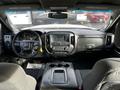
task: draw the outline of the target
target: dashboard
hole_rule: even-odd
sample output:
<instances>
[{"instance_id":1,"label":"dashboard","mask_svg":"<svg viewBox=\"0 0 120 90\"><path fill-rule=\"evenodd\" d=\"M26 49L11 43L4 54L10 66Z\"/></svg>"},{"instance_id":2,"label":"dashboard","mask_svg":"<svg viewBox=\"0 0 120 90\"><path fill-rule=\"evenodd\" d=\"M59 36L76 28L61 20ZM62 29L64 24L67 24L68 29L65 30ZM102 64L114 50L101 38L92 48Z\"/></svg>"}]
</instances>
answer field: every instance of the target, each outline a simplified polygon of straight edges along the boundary
<instances>
[{"instance_id":1,"label":"dashboard","mask_svg":"<svg viewBox=\"0 0 120 90\"><path fill-rule=\"evenodd\" d=\"M66 28L47 28L43 29L39 28L34 28L36 29L29 29L23 30L17 33L13 36L9 34L4 35L4 44L8 49L12 48L12 49L17 56L25 58L36 58L48 56L59 57L69 56L74 54L78 52L89 51L103 50L105 48L111 47L113 42L114 42L114 35L110 33L108 34L103 33L105 32L98 31L94 31L85 29L69 28L70 29Z\"/></svg>"}]
</instances>

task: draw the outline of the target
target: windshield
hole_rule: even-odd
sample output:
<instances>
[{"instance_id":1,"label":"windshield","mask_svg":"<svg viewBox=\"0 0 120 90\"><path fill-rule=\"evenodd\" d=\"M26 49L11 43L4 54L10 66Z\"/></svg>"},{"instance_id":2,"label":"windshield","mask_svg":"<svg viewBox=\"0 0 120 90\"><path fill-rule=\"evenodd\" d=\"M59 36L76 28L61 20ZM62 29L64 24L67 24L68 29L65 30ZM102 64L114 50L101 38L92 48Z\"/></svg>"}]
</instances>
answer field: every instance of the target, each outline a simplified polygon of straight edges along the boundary
<instances>
[{"instance_id":1,"label":"windshield","mask_svg":"<svg viewBox=\"0 0 120 90\"><path fill-rule=\"evenodd\" d=\"M60 19L50 18L48 16L49 11L45 10L9 10L5 11L5 12L11 21L13 25L14 25L18 28L20 29L32 26L40 25L55 24L68 24L77 25L81 25L94 28L97 30L105 29L108 25L110 23L110 19L112 14L112 11L110 10L68 10L67 12L63 12L65 13L69 16L68 17L64 19Z\"/></svg>"}]
</instances>

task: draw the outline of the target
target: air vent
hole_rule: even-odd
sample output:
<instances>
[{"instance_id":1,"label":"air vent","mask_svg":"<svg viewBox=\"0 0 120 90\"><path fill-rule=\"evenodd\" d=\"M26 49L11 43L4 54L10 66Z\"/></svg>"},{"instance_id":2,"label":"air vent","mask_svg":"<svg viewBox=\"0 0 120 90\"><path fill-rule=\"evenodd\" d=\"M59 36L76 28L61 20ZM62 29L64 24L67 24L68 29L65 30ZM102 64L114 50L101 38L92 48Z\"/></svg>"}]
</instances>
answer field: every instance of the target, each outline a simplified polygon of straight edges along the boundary
<instances>
[{"instance_id":1,"label":"air vent","mask_svg":"<svg viewBox=\"0 0 120 90\"><path fill-rule=\"evenodd\" d=\"M71 36L71 44L75 45L75 36Z\"/></svg>"},{"instance_id":2,"label":"air vent","mask_svg":"<svg viewBox=\"0 0 120 90\"><path fill-rule=\"evenodd\" d=\"M112 45L114 41L114 35L110 33L106 35L106 46L112 46Z\"/></svg>"}]
</instances>

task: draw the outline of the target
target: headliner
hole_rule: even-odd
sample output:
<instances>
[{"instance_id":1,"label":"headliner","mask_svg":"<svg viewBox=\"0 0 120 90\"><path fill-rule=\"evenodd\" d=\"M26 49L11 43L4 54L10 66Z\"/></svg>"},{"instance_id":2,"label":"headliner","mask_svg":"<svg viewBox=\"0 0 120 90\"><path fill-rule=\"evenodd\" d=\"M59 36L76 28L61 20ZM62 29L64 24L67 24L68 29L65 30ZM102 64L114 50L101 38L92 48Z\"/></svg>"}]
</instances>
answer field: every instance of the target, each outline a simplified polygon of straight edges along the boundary
<instances>
[{"instance_id":1,"label":"headliner","mask_svg":"<svg viewBox=\"0 0 120 90\"><path fill-rule=\"evenodd\" d=\"M57 4L59 3L56 2L60 2L59 4L61 4L61 3L64 4L65 4L65 2L71 3L71 2L75 3L79 2L77 3L93 3L97 4L95 3L100 4L104 4L102 3L107 4L120 4L120 0L0 0L0 4L2 5L11 4L28 4L33 3L31 4L36 3L40 3L41 1L46 3L49 4L47 3L51 4L49 3L54 4L58 3Z\"/></svg>"},{"instance_id":2,"label":"headliner","mask_svg":"<svg viewBox=\"0 0 120 90\"><path fill-rule=\"evenodd\" d=\"M80 5L86 6L90 5L91 6L97 5L108 6L106 5L111 6L119 6L120 4L120 0L0 0L0 8L1 6L16 5L37 5L43 8L56 7L56 6L59 7L63 6L62 7L64 6L65 7L71 7L82 6Z\"/></svg>"}]
</instances>

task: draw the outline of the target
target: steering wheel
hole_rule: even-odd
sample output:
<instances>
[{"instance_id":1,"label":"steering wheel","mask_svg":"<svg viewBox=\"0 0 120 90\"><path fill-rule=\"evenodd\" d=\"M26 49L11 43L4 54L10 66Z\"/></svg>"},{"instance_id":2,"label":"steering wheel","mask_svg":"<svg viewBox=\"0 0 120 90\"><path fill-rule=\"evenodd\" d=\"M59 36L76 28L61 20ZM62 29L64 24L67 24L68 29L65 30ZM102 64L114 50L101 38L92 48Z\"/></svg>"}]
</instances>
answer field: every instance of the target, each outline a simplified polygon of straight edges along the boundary
<instances>
[{"instance_id":1,"label":"steering wheel","mask_svg":"<svg viewBox=\"0 0 120 90\"><path fill-rule=\"evenodd\" d=\"M40 56L42 53L42 43L40 35L36 32L28 30L25 30L20 32L16 35L15 36L12 42L12 46L13 50L17 56L18 55L19 57L26 58L32 58L39 54Z\"/></svg>"}]
</instances>

